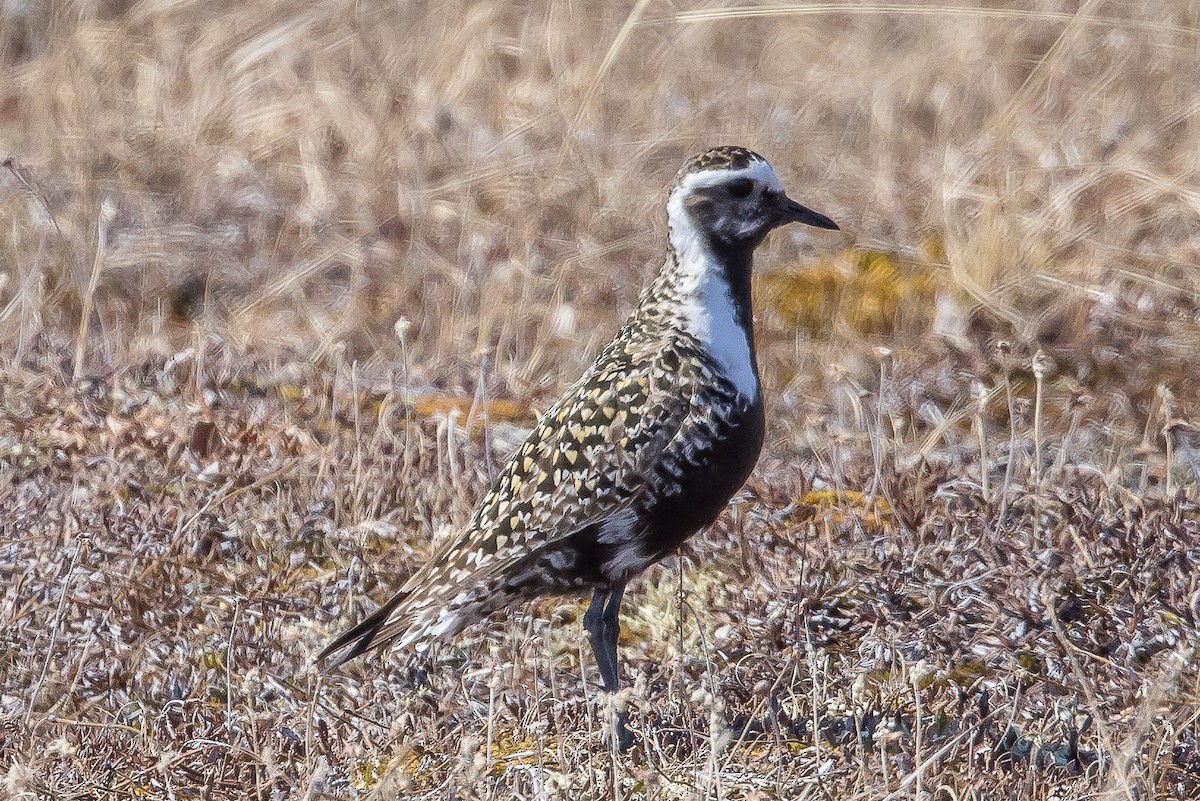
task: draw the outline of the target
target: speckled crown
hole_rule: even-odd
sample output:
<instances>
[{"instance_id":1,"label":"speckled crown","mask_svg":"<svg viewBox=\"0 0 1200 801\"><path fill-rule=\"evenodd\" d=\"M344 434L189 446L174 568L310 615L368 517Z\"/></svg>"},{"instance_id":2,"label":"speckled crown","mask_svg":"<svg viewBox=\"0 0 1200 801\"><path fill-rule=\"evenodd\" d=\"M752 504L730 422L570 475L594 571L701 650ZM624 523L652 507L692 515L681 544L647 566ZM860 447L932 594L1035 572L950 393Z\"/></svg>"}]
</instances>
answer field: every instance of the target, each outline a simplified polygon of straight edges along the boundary
<instances>
[{"instance_id":1,"label":"speckled crown","mask_svg":"<svg viewBox=\"0 0 1200 801\"><path fill-rule=\"evenodd\" d=\"M693 157L687 161L676 176L676 181L681 180L686 175L706 170L717 169L739 170L748 167L753 161L766 161L762 156L748 149L738 146L720 146L705 151Z\"/></svg>"}]
</instances>

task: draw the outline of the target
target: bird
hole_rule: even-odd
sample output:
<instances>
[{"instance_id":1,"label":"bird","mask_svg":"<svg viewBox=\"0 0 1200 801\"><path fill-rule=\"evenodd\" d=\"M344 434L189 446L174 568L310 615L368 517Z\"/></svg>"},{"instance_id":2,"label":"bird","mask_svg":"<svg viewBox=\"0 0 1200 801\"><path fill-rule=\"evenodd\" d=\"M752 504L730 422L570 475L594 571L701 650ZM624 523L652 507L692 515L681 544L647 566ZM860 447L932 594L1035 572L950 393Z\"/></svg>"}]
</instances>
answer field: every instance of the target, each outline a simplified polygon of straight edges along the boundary
<instances>
[{"instance_id":1,"label":"bird","mask_svg":"<svg viewBox=\"0 0 1200 801\"><path fill-rule=\"evenodd\" d=\"M834 221L787 197L778 174L762 156L741 146L720 146L689 159L676 176L667 198L668 250L662 269L641 295L635 310L586 372L545 413L496 478L460 534L441 546L382 607L332 641L318 657L330 670L374 648L425 650L434 642L451 638L466 626L516 602L540 595L593 595L583 620L605 691L615 694L620 686L618 661L619 611L627 583L714 521L751 473L765 440L765 409L753 338L751 276L754 251L773 229L795 222L837 231ZM633 741L623 713L617 713L617 734L623 749Z\"/></svg>"}]
</instances>

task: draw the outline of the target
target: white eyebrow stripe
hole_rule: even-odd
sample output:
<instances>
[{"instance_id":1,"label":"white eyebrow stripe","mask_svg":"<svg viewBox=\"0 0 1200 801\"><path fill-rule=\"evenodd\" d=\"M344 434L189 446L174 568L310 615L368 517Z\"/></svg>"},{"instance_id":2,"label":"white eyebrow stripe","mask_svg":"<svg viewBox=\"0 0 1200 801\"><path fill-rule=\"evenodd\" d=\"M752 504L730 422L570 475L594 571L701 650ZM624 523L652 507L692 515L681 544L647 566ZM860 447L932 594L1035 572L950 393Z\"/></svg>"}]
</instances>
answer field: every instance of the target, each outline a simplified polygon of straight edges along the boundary
<instances>
[{"instance_id":1,"label":"white eyebrow stripe","mask_svg":"<svg viewBox=\"0 0 1200 801\"><path fill-rule=\"evenodd\" d=\"M752 160L748 167L738 170L714 169L704 170L686 175L679 185L679 189L689 192L699 189L726 183L742 178L748 178L765 183L772 191L783 191L782 183L775 171L766 161L758 160Z\"/></svg>"}]
</instances>

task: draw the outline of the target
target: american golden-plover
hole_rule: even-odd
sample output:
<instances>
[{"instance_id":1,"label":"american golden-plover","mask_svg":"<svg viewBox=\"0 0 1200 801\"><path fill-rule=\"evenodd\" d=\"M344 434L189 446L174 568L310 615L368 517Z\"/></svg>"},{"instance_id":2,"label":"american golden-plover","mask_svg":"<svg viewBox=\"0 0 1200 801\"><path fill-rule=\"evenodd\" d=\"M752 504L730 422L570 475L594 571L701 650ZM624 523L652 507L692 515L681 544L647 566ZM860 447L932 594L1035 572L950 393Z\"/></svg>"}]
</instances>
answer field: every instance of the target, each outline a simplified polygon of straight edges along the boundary
<instances>
[{"instance_id":1,"label":"american golden-plover","mask_svg":"<svg viewBox=\"0 0 1200 801\"><path fill-rule=\"evenodd\" d=\"M542 594L593 592L584 620L605 689L618 690L618 613L626 582L677 549L693 533L713 522L753 469L763 443L765 420L752 331L751 274L753 252L772 229L794 222L835 230L835 222L786 197L776 172L763 157L742 147L717 147L690 159L678 174L667 201L669 235L666 260L656 280L645 290L635 311L589 369L542 418L493 483L465 530L422 566L384 606L327 646L320 658L340 653L334 667L370 649L392 645L420 649L515 601ZM630 739L623 717L617 725L623 746Z\"/></svg>"}]
</instances>

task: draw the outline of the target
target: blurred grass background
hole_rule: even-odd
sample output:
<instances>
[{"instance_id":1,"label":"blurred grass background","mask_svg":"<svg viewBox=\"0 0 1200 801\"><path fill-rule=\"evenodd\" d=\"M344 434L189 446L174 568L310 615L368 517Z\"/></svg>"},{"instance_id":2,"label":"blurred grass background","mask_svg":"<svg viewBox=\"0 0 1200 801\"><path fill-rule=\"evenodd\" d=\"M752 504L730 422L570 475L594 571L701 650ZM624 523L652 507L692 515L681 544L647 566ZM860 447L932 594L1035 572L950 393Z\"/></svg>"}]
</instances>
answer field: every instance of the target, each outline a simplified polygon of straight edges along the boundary
<instances>
[{"instance_id":1,"label":"blurred grass background","mask_svg":"<svg viewBox=\"0 0 1200 801\"><path fill-rule=\"evenodd\" d=\"M678 3L6 2L0 8L0 658L0 792L101 798L115 787L159 797L417 796L572 797L606 790L665 797L796 798L819 789L840 798L1194 798L1200 786L1197 446L1200 210L1200 2L822 3L729 6ZM840 222L843 234L782 230L760 251L755 289L759 351L770 404L769 441L757 472L728 515L629 593L623 648L647 762L608 764L578 662L578 604L549 598L470 631L423 666L384 656L318 680L311 658L334 633L386 597L446 530L464 519L523 425L574 379L627 313L663 257L665 189L687 155L722 142L749 145L772 160L791 195ZM731 749L729 723L772 717L780 727Z\"/></svg>"},{"instance_id":2,"label":"blurred grass background","mask_svg":"<svg viewBox=\"0 0 1200 801\"><path fill-rule=\"evenodd\" d=\"M87 308L86 363L96 365L173 351L198 330L217 333L239 348L319 358L341 343L347 356L379 371L405 357L413 380L477 382L481 363L508 391L522 394L549 375L575 374L628 310L662 256L664 190L684 157L712 143L741 142L769 156L793 194L837 219L848 232L840 242L796 230L776 237L759 262L792 277L822 257L828 269L798 285L777 277L763 306L782 301L775 339L804 335L879 335L892 346L918 340L934 325L936 295L944 296L938 330L953 339L980 325L987 333L1071 352L1093 348L1087 309L1096 304L1169 307L1173 354L1196 352L1195 269L1200 240L1198 7L1194 2L1045 2L948 6L934 3L711 6L523 3L192 3L5 3L0 26L0 151L13 159L0 176L1 337L20 355L45 331L77 339ZM887 256L864 278L854 246Z\"/></svg>"}]
</instances>

